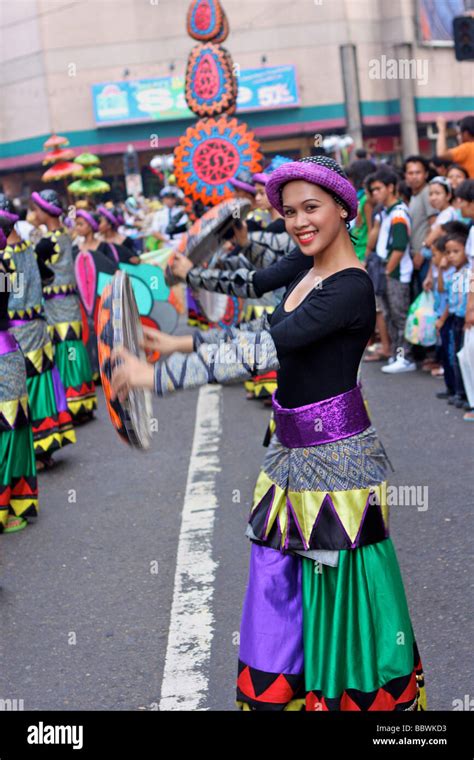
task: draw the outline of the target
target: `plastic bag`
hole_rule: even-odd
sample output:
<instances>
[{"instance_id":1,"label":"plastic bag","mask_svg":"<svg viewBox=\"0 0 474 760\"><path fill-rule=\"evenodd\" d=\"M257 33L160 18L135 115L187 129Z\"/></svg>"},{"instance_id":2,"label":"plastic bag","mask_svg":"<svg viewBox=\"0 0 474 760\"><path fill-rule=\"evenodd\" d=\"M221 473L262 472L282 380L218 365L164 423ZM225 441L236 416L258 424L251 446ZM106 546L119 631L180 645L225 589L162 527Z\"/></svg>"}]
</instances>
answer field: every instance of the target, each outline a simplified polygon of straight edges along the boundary
<instances>
[{"instance_id":1,"label":"plastic bag","mask_svg":"<svg viewBox=\"0 0 474 760\"><path fill-rule=\"evenodd\" d=\"M474 328L471 328L466 330L464 336L464 343L462 349L457 353L465 390L469 405L474 408Z\"/></svg>"},{"instance_id":2,"label":"plastic bag","mask_svg":"<svg viewBox=\"0 0 474 760\"><path fill-rule=\"evenodd\" d=\"M435 324L437 317L434 307L434 295L431 291L427 292L423 291L413 302L409 308L405 328L405 337L407 341L414 345L429 346L436 344L437 337Z\"/></svg>"}]
</instances>

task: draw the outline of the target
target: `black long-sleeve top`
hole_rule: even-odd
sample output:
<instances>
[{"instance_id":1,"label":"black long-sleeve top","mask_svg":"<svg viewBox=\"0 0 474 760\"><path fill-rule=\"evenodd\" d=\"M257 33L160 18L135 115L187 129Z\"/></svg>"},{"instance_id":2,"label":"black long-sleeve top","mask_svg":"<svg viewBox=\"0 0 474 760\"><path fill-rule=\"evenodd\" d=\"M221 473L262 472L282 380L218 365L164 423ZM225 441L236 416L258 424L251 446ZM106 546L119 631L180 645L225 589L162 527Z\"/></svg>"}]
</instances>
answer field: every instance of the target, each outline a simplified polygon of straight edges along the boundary
<instances>
[{"instance_id":1,"label":"black long-sleeve top","mask_svg":"<svg viewBox=\"0 0 474 760\"><path fill-rule=\"evenodd\" d=\"M279 362L277 400L284 408L294 408L316 402L346 392L356 386L358 368L362 355L375 326L375 297L372 282L364 270L354 267L350 267L335 273L325 279L307 295L297 308L290 312L285 311L284 306L289 295L307 271L301 271L288 290L285 297L270 317L271 335L275 345ZM276 265L261 273L275 269Z\"/></svg>"}]
</instances>

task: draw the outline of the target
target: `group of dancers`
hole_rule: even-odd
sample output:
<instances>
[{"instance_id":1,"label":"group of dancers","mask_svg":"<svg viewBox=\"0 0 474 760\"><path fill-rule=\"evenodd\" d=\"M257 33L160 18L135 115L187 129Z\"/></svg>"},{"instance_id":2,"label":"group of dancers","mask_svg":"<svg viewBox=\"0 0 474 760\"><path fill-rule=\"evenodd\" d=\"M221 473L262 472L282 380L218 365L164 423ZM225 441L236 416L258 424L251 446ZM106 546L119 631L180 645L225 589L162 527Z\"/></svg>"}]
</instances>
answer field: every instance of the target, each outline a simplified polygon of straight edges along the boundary
<instances>
[{"instance_id":1,"label":"group of dancers","mask_svg":"<svg viewBox=\"0 0 474 760\"><path fill-rule=\"evenodd\" d=\"M154 364L143 362L123 349L115 349L111 394L123 402L133 387L147 387L160 396L209 383L247 382L248 395L268 395L273 415L265 441L266 451L249 512L246 533L251 542L250 567L242 614L235 703L241 710L426 710L423 672L396 554L389 532L389 510L386 500L387 456L368 413L359 382L359 364L375 327L375 301L373 283L357 256L348 229L358 210L357 193L341 167L330 157L316 156L298 161L282 161L257 175L238 174L233 181L237 197L248 197L254 210L245 222L237 220L229 248L215 266L195 266L185 255L173 254L172 271L195 293L205 290L246 300L240 325L220 329L207 324L189 335L171 335L148 329L145 334L146 349L162 357ZM109 262L112 274L120 261L139 262L135 249L118 230L122 222L119 207L76 208L76 248L67 228L59 196L51 189L31 194L38 222L46 231L34 245L18 236L13 202L0 194L0 310L0 525L5 534L22 530L38 512L37 470L51 468L55 451L76 441L76 426L92 418L97 402L91 362L82 337L83 323L74 270L74 259L94 254Z\"/></svg>"},{"instance_id":2,"label":"group of dancers","mask_svg":"<svg viewBox=\"0 0 474 760\"><path fill-rule=\"evenodd\" d=\"M37 471L50 470L54 463L53 455L61 448L76 442L76 426L91 420L98 404L89 358L82 337L82 319L74 272L71 238L64 224L63 208L55 191L32 192L31 201L35 208L37 221L44 233L36 244L22 239L14 227L19 218L10 199L0 193L0 366L0 531L7 535L25 529L29 519L38 516L38 494Z\"/></svg>"}]
</instances>

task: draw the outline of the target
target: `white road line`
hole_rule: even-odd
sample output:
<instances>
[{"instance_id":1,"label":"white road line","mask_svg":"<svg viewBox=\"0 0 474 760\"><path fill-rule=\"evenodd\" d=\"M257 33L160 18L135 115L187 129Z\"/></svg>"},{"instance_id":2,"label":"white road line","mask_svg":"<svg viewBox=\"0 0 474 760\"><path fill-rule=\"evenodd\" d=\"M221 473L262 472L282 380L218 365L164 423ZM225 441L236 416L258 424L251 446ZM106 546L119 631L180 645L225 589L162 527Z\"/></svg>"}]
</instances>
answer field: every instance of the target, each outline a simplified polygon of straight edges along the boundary
<instances>
[{"instance_id":1,"label":"white road line","mask_svg":"<svg viewBox=\"0 0 474 760\"><path fill-rule=\"evenodd\" d=\"M208 674L214 619L212 608L215 574L218 564L212 558L212 544L215 514L218 504L215 491L215 474L220 471L218 450L221 434L221 404L222 390L220 386L208 385L200 389L197 405L194 435L186 488L178 546L173 599L159 710L205 710L208 691Z\"/></svg>"}]
</instances>

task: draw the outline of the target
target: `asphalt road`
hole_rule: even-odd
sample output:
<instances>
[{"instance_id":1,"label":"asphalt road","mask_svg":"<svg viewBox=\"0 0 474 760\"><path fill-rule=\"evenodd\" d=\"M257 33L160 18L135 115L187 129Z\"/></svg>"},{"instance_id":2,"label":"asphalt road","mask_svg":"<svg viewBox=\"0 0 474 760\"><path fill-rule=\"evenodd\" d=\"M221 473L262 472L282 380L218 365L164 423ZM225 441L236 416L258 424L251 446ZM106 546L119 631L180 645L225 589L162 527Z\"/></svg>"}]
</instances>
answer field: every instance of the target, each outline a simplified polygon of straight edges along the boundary
<instances>
[{"instance_id":1,"label":"asphalt road","mask_svg":"<svg viewBox=\"0 0 474 760\"><path fill-rule=\"evenodd\" d=\"M151 452L134 452L121 443L109 423L102 396L96 421L78 429L78 443L60 453L56 470L40 474L40 518L21 533L0 537L0 699L18 699L27 710L157 709L160 701L168 642L182 514L193 441L198 390L156 401L155 410L159 429ZM391 530L402 569L415 632L424 665L430 709L450 710L472 692L472 540L469 532L474 499L472 486L473 426L462 421L462 413L434 398L442 383L418 372L390 378L379 373L379 365L364 366L364 389L374 422L396 471L390 477L391 484L428 486L428 508L394 506L391 516ZM261 445L270 413L258 402L245 401L241 385L220 390L221 430L215 452L218 464L211 478L216 501L210 551L214 565L212 592L206 603L212 615L209 657L202 656L202 678L207 687L197 709L233 710L241 606L246 585L250 544L244 533L252 492L264 451Z\"/></svg>"}]
</instances>

